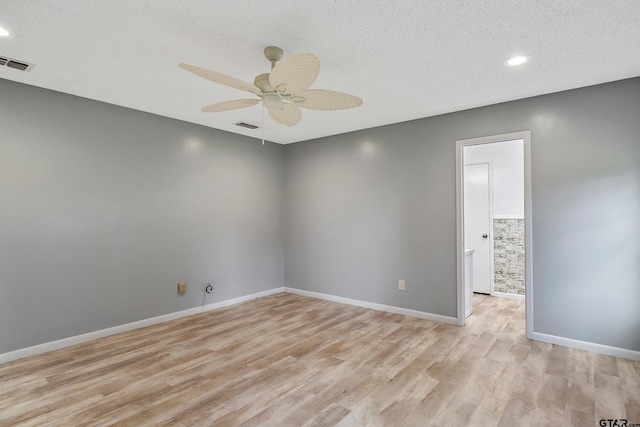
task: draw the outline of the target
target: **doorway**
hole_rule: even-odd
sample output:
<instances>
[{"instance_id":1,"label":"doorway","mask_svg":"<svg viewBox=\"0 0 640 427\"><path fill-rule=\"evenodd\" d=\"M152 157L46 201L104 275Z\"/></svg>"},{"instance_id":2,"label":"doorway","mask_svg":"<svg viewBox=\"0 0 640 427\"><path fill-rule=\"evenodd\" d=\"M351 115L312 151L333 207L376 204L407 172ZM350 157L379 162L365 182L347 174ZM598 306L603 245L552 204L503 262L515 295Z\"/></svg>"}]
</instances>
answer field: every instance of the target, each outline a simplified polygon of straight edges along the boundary
<instances>
[{"instance_id":1,"label":"doorway","mask_svg":"<svg viewBox=\"0 0 640 427\"><path fill-rule=\"evenodd\" d=\"M474 292L517 298L525 298L527 336L530 337L532 322L531 235L530 131L506 134L456 141L457 250L458 324L462 326L471 310L471 286ZM516 186L517 179L509 179L505 166L509 151L514 149L517 144L520 149L520 179ZM505 193L516 190L515 196L509 193L510 199L505 198ZM512 262L521 262L525 272ZM518 246L520 237L521 251Z\"/></svg>"}]
</instances>

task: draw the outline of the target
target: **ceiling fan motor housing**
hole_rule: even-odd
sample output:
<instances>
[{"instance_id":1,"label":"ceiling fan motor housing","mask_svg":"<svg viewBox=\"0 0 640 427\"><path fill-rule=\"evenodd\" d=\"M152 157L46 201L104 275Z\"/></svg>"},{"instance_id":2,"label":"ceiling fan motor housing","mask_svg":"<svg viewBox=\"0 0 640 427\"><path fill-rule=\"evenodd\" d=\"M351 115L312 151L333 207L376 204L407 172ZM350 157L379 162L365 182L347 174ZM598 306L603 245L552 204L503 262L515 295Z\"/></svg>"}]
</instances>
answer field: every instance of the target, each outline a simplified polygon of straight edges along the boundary
<instances>
[{"instance_id":1,"label":"ceiling fan motor housing","mask_svg":"<svg viewBox=\"0 0 640 427\"><path fill-rule=\"evenodd\" d=\"M254 85L260 89L263 93L274 92L275 92L274 88L270 85L269 78L269 73L265 73L257 76L254 80Z\"/></svg>"}]
</instances>

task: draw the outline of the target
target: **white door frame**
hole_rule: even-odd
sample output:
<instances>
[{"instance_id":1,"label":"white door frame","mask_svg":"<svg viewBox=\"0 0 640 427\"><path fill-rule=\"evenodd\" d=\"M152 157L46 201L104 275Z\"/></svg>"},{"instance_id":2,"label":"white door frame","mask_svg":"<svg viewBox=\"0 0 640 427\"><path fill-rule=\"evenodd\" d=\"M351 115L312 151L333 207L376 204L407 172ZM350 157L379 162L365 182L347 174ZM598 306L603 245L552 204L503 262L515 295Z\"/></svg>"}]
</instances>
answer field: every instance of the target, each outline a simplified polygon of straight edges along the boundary
<instances>
[{"instance_id":1,"label":"white door frame","mask_svg":"<svg viewBox=\"0 0 640 427\"><path fill-rule=\"evenodd\" d=\"M460 140L456 141L456 230L457 286L457 324L462 327L465 323L464 267L464 256L463 199L463 171L463 147L468 146L522 139L524 155L524 210L525 232L525 288L526 336L531 339L533 322L533 292L532 269L532 225L531 180L531 131L522 131L512 133Z\"/></svg>"},{"instance_id":2,"label":"white door frame","mask_svg":"<svg viewBox=\"0 0 640 427\"><path fill-rule=\"evenodd\" d=\"M488 164L488 173L489 217L491 222L494 215L494 194L493 187L494 189L493 176L493 159L487 159L467 164L463 164L463 170L465 166L470 166L484 164ZM492 227L489 231L489 254L490 262L489 266L490 270L489 280L490 286L490 295L494 295L494 239ZM464 200L464 191L462 194L462 200ZM464 211L462 219L464 225ZM462 185L464 188L464 181L462 181ZM462 233L464 238L464 229ZM462 179L465 175L461 175Z\"/></svg>"}]
</instances>

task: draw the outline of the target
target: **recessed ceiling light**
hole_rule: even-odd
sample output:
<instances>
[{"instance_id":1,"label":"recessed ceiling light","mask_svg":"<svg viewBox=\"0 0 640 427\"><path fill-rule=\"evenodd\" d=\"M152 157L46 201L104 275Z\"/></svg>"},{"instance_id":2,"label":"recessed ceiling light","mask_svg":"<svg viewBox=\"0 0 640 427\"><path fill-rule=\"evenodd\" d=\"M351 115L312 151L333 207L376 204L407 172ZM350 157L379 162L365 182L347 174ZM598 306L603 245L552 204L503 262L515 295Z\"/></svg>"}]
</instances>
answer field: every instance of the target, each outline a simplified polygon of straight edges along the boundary
<instances>
[{"instance_id":1,"label":"recessed ceiling light","mask_svg":"<svg viewBox=\"0 0 640 427\"><path fill-rule=\"evenodd\" d=\"M515 56L505 61L505 63L504 64L508 66L515 66L523 64L528 61L529 57L525 56Z\"/></svg>"},{"instance_id":2,"label":"recessed ceiling light","mask_svg":"<svg viewBox=\"0 0 640 427\"><path fill-rule=\"evenodd\" d=\"M5 37L10 35L9 31L5 29L2 27L0 27L0 37Z\"/></svg>"}]
</instances>

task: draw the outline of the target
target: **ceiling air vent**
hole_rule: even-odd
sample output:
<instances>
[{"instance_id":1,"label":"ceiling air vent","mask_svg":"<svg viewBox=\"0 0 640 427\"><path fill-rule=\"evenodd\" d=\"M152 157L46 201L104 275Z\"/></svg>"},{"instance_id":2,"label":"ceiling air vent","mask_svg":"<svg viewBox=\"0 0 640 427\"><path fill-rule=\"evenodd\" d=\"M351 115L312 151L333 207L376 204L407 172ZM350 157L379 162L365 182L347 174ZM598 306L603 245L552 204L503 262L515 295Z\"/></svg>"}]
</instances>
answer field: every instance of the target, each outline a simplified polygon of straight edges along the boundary
<instances>
[{"instance_id":1,"label":"ceiling air vent","mask_svg":"<svg viewBox=\"0 0 640 427\"><path fill-rule=\"evenodd\" d=\"M28 63L24 61L14 59L5 57L0 57L0 66L4 66L22 71L30 71L35 65Z\"/></svg>"},{"instance_id":2,"label":"ceiling air vent","mask_svg":"<svg viewBox=\"0 0 640 427\"><path fill-rule=\"evenodd\" d=\"M250 129L257 129L258 127L258 126L242 122L235 123L236 126L242 127Z\"/></svg>"}]
</instances>

